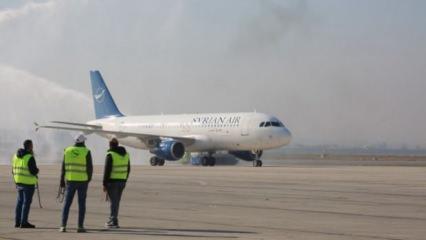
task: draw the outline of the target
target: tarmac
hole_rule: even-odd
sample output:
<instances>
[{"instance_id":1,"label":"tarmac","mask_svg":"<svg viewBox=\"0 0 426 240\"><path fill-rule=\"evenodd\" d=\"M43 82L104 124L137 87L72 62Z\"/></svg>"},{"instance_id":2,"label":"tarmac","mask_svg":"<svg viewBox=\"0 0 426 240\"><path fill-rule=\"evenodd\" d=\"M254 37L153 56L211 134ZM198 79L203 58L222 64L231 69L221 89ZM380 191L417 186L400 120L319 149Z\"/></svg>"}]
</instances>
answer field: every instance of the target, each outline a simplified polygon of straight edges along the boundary
<instances>
[{"instance_id":1,"label":"tarmac","mask_svg":"<svg viewBox=\"0 0 426 240\"><path fill-rule=\"evenodd\" d=\"M101 183L103 166L95 166L95 175L88 192L86 222L88 233L76 233L77 213L77 199L73 204L67 233L58 233L61 216L61 205L56 199L59 180L59 165L40 165L40 184L41 198L44 209L40 209L35 194L29 220L38 227L34 230L13 228L16 193L10 174L10 166L0 166L0 239L16 240L21 239L103 239L266 239L317 239L332 240L336 239L413 240L426 240L426 167L412 166L369 166L323 165L310 163L301 165L291 164L280 166L250 167L250 163L234 166L199 167L191 166L167 166L163 167L133 166L130 178L122 200L120 212L120 229L108 230L103 227L108 215L109 207L102 192Z\"/></svg>"}]
</instances>

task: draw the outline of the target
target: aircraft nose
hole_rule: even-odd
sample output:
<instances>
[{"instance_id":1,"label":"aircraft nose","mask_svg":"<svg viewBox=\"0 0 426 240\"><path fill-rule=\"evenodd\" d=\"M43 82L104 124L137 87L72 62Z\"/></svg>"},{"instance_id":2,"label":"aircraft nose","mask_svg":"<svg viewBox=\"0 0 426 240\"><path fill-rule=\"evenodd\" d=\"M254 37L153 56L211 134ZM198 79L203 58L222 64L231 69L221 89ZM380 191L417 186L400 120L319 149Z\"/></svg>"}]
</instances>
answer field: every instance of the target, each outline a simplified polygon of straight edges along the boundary
<instances>
[{"instance_id":1,"label":"aircraft nose","mask_svg":"<svg viewBox=\"0 0 426 240\"><path fill-rule=\"evenodd\" d=\"M282 141L283 146L284 145L288 145L291 142L292 136L291 132L286 128L284 127L282 131L281 137Z\"/></svg>"}]
</instances>

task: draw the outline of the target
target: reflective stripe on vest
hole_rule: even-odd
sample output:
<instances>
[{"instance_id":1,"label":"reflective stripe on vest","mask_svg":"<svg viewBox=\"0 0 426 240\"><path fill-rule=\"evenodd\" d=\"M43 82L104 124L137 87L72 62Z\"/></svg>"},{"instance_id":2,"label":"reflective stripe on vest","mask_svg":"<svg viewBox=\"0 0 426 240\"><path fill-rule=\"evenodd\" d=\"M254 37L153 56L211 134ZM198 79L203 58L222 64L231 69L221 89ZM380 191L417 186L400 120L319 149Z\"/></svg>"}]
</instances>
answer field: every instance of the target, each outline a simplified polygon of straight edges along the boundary
<instances>
[{"instance_id":1,"label":"reflective stripe on vest","mask_svg":"<svg viewBox=\"0 0 426 240\"><path fill-rule=\"evenodd\" d=\"M108 154L110 154L112 158L112 170L111 172L110 179L116 179L125 180L129 177L128 176L129 154L127 153L123 156L114 152L108 150Z\"/></svg>"},{"instance_id":2,"label":"reflective stripe on vest","mask_svg":"<svg viewBox=\"0 0 426 240\"><path fill-rule=\"evenodd\" d=\"M87 167L86 162L86 158L89 151L89 149L85 147L78 147L72 146L65 149L64 156L65 162L64 160L65 168L65 179L68 181L88 181Z\"/></svg>"},{"instance_id":3,"label":"reflective stripe on vest","mask_svg":"<svg viewBox=\"0 0 426 240\"><path fill-rule=\"evenodd\" d=\"M28 164L30 159L33 157L32 154L27 154L20 158L15 155L14 154L12 166L13 164L13 175L15 183L30 185L34 185L37 184L38 180L36 176L31 174L29 170Z\"/></svg>"}]
</instances>

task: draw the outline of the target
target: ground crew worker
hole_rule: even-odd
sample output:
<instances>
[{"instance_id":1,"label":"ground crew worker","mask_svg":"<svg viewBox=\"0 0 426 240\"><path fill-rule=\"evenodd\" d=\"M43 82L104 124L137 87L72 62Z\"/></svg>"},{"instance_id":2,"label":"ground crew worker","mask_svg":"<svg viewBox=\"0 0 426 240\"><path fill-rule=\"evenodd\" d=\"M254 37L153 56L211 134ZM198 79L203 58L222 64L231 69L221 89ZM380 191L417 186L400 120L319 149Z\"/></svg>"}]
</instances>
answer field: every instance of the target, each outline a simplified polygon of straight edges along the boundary
<instances>
[{"instance_id":1,"label":"ground crew worker","mask_svg":"<svg viewBox=\"0 0 426 240\"><path fill-rule=\"evenodd\" d=\"M109 221L105 225L105 227L110 228L119 228L118 217L120 203L122 194L129 176L130 170L130 160L129 155L124 147L120 146L117 139L114 138L109 142L110 148L107 153L106 158L104 171L103 186L103 190L107 193L110 200L110 212Z\"/></svg>"},{"instance_id":2,"label":"ground crew worker","mask_svg":"<svg viewBox=\"0 0 426 240\"><path fill-rule=\"evenodd\" d=\"M78 135L75 139L75 145L65 149L62 167L61 180L60 184L61 188L65 188L65 199L62 214L62 224L60 228L60 232L66 232L66 228L68 219L69 212L76 190L78 193L78 203L79 207L78 224L77 232L82 233L86 232L84 225L86 206L86 199L88 187L88 183L91 181L93 170L93 165L90 150L85 145L86 137L83 135Z\"/></svg>"},{"instance_id":3,"label":"ground crew worker","mask_svg":"<svg viewBox=\"0 0 426 240\"><path fill-rule=\"evenodd\" d=\"M39 173L33 153L33 144L31 140L25 140L23 144L24 149L19 149L13 158L12 165L12 172L18 195L15 213L15 228L34 228L36 227L28 222L28 218L32 201L33 195L35 190L35 186L38 181L37 174Z\"/></svg>"}]
</instances>

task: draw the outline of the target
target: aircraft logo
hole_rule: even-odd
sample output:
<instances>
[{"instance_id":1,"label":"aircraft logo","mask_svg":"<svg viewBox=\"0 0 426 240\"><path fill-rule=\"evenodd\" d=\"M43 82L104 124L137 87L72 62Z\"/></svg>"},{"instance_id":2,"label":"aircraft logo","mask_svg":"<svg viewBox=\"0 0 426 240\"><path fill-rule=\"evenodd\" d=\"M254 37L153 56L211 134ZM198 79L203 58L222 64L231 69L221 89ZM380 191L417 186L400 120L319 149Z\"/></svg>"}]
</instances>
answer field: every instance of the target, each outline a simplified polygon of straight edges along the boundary
<instances>
[{"instance_id":1,"label":"aircraft logo","mask_svg":"<svg viewBox=\"0 0 426 240\"><path fill-rule=\"evenodd\" d=\"M98 88L95 95L94 96L94 97L96 101L96 102L101 103L103 102L105 98L105 94L106 90L102 88Z\"/></svg>"}]
</instances>

